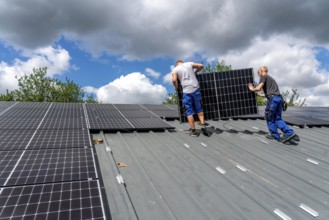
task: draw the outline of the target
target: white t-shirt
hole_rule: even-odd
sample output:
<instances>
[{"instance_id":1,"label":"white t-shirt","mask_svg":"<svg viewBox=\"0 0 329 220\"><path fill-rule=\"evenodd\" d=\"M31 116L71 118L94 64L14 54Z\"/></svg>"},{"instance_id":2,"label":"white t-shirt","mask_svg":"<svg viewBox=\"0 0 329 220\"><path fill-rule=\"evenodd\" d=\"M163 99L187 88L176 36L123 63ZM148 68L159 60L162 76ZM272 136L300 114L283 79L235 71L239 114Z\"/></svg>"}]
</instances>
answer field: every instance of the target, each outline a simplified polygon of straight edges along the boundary
<instances>
[{"instance_id":1,"label":"white t-shirt","mask_svg":"<svg viewBox=\"0 0 329 220\"><path fill-rule=\"evenodd\" d=\"M180 81L183 89L183 93L192 93L196 91L199 87L199 85L198 81L194 72L193 65L192 67L193 62L187 62L185 63L180 64L182 65L177 66L173 69L172 73L176 73L178 74L178 78Z\"/></svg>"}]
</instances>

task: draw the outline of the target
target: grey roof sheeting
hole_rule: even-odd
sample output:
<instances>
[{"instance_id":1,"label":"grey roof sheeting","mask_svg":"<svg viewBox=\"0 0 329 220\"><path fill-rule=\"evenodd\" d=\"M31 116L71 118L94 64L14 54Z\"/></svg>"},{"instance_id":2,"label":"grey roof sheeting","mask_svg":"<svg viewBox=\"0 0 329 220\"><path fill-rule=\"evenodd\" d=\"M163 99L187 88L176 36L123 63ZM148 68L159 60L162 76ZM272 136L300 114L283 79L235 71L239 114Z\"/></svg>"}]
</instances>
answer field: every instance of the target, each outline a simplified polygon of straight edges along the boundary
<instances>
[{"instance_id":1,"label":"grey roof sheeting","mask_svg":"<svg viewBox=\"0 0 329 220\"><path fill-rule=\"evenodd\" d=\"M260 130L267 131L265 120L249 120L209 121L210 125L225 131L220 134L214 134L210 137L203 136L191 137L186 133L187 125L174 121L166 122L175 127L175 131L156 132L106 133L93 134L93 138L104 138L104 143L95 146L106 191L112 219L268 219L329 219L329 146L328 142L329 128L325 127L317 128L294 128L301 138L301 142L297 145L286 145L267 139L256 132ZM117 163L125 163L127 167L118 167ZM244 129L255 133L251 134L243 133ZM233 128L238 133L226 132Z\"/></svg>"},{"instance_id":2,"label":"grey roof sheeting","mask_svg":"<svg viewBox=\"0 0 329 220\"><path fill-rule=\"evenodd\" d=\"M1 142L1 152L17 152L28 147L27 151L38 151L42 149L55 148L62 152L69 148L73 153L75 148L95 148L95 162L98 166L96 179L82 181L99 185L106 193L105 210L108 206L111 212L106 214L107 219L248 219L329 219L329 158L328 143L329 127L314 127L294 128L301 138L299 145L285 145L265 138L263 134L267 131L265 121L255 117L251 120L241 116L241 120L230 120L208 121L216 132L210 137L190 137L186 132L188 124L182 124L177 121L164 121L174 130L142 131L133 131L110 133L99 132L91 134L93 138L103 138L104 144L92 144L89 138L89 131L82 132L74 127L75 120L87 114L79 108L85 104L0 102L0 134L3 138ZM294 117L304 116L328 118L328 108L292 108L283 115ZM12 210L10 206L3 205L3 196L0 192L0 209ZM158 110L158 106L152 105L137 106L152 111ZM22 186L6 186L0 189L18 191ZM175 106L170 106L164 113L174 117L173 111ZM47 108L47 120L41 120L45 113ZM99 203L87 208L100 208ZM86 124L76 124L83 128L88 125L86 118ZM123 105L118 107L125 109L133 106ZM6 216L4 211L0 211L0 217ZM1 167L5 167L6 157L0 159L5 162ZM9 196L4 201L13 202ZM72 179L72 185L80 182ZM59 184L66 185L71 183L66 181ZM20 208L14 204L17 211L21 213ZM16 198L18 203L25 199ZM87 134L88 140L81 138ZM34 186L39 187L44 184L39 183ZM73 202L69 197L66 202ZM51 112L58 108L63 110ZM68 126L64 126L64 122L68 122ZM117 166L118 162L125 166ZM81 201L85 199L81 193ZM81 187L81 192L87 190ZM27 189L33 185L26 185ZM80 217L89 218L85 215Z\"/></svg>"}]
</instances>

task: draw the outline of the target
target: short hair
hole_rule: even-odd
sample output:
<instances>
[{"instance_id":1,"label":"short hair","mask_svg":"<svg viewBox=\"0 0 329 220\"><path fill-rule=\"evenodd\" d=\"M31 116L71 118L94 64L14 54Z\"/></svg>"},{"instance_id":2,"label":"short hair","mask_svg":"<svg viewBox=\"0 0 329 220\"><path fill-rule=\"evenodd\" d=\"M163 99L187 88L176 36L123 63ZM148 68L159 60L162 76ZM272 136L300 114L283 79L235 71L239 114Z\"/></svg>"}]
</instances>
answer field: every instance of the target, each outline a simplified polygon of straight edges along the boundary
<instances>
[{"instance_id":1,"label":"short hair","mask_svg":"<svg viewBox=\"0 0 329 220\"><path fill-rule=\"evenodd\" d=\"M182 63L184 62L180 59L176 61L176 67L178 63Z\"/></svg>"},{"instance_id":2,"label":"short hair","mask_svg":"<svg viewBox=\"0 0 329 220\"><path fill-rule=\"evenodd\" d=\"M266 66L263 66L259 67L259 70L262 70L267 73L268 72L268 68Z\"/></svg>"}]
</instances>

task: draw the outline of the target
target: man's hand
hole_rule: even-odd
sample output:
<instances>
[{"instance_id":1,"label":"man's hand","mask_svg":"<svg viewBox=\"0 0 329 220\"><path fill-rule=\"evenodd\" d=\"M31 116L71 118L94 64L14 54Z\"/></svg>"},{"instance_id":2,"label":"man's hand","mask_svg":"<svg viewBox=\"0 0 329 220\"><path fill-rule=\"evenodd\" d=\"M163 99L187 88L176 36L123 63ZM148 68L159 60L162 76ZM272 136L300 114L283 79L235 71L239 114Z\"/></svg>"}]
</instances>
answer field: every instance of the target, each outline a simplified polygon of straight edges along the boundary
<instances>
[{"instance_id":1,"label":"man's hand","mask_svg":"<svg viewBox=\"0 0 329 220\"><path fill-rule=\"evenodd\" d=\"M252 83L248 83L248 87L250 91L255 91L255 89Z\"/></svg>"}]
</instances>

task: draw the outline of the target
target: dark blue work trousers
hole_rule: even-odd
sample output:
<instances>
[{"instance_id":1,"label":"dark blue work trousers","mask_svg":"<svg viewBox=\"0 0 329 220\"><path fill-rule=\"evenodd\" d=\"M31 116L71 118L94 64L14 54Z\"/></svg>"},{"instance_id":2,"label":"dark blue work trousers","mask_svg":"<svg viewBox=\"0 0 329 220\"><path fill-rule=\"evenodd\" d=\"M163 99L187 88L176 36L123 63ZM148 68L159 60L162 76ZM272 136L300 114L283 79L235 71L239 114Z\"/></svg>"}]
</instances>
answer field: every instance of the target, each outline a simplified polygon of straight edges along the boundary
<instances>
[{"instance_id":1,"label":"dark blue work trousers","mask_svg":"<svg viewBox=\"0 0 329 220\"><path fill-rule=\"evenodd\" d=\"M265 116L267 123L267 125L271 135L275 138L274 139L278 140L280 139L280 135L278 132L278 128L283 132L285 137L294 134L294 131L288 127L288 126L281 117L282 116L283 104L283 100L281 96L268 96L267 99L267 104L265 110Z\"/></svg>"}]
</instances>

